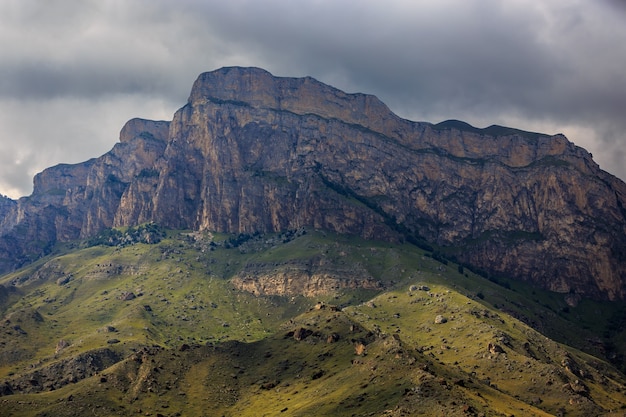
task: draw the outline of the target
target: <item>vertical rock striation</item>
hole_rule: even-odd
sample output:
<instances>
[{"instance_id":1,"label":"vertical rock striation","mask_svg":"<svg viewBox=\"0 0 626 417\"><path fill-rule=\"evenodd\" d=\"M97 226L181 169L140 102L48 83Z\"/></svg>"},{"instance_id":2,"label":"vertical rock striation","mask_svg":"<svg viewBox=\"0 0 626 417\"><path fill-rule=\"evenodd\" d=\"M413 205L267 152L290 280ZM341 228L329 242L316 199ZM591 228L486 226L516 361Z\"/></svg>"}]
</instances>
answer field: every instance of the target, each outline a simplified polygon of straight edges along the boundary
<instances>
[{"instance_id":1,"label":"vertical rock striation","mask_svg":"<svg viewBox=\"0 0 626 417\"><path fill-rule=\"evenodd\" d=\"M171 123L132 119L122 130L119 143L105 155L78 165L59 165L36 175L34 194L0 209L0 257L3 270L19 265L44 252L52 242L90 236L103 228L154 221L168 227L216 230L222 232L271 232L307 226L371 238L408 241L436 246L462 262L490 273L528 281L551 290L605 299L626 299L626 184L597 167L590 154L561 135L546 135L497 126L479 129L455 120L434 125L400 119L375 97L362 94L348 94L309 78L280 78L258 68L225 68L198 76L186 105L176 112Z\"/></svg>"}]
</instances>

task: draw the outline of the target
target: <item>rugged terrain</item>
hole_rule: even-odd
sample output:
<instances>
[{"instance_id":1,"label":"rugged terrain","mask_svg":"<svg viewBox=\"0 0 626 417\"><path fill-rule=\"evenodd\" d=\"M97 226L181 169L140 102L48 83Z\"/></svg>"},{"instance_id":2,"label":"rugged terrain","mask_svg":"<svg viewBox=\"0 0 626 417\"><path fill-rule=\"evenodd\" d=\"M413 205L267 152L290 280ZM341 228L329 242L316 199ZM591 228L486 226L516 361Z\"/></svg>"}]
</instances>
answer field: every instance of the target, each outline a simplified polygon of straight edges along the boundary
<instances>
[{"instance_id":1,"label":"rugged terrain","mask_svg":"<svg viewBox=\"0 0 626 417\"><path fill-rule=\"evenodd\" d=\"M410 241L493 277L512 277L560 293L571 294L571 301L583 297L614 300L626 298L626 184L598 168L589 153L568 141L563 135L547 135L494 126L482 130L454 120L435 125L400 119L375 97L362 94L347 94L310 78L279 78L257 68L226 68L200 75L193 86L188 103L177 112L170 123L133 119L121 130L120 141L107 154L80 164L51 167L35 177L33 194L16 202L4 201L0 204L0 270L8 272L49 252L54 243L89 237L106 228L136 225L151 221L167 227L235 233L267 233L307 227L397 242Z\"/></svg>"},{"instance_id":2,"label":"rugged terrain","mask_svg":"<svg viewBox=\"0 0 626 417\"><path fill-rule=\"evenodd\" d=\"M589 154L560 135L547 135L498 126L479 129L457 120L435 124L400 119L374 96L345 93L310 78L280 78L258 68L225 68L198 76L186 105L169 121L129 120L111 152L79 164L54 166L35 176L33 194L15 201L0 195L0 415L5 416L143 415L162 416L354 415L539 416L623 416L626 411L626 184L598 168Z\"/></svg>"},{"instance_id":3,"label":"rugged terrain","mask_svg":"<svg viewBox=\"0 0 626 417\"><path fill-rule=\"evenodd\" d=\"M570 308L562 296L514 281L493 282L409 244L393 244L301 229L281 234L227 235L163 230L153 224L138 228L107 232L88 240L54 248L55 253L1 279L0 406L3 416L145 415L162 416L356 415L547 416L622 416L626 409L626 378L608 359L623 368L624 326L615 325L625 313L621 304L584 300ZM297 271L298 280L278 279Z\"/></svg>"}]
</instances>

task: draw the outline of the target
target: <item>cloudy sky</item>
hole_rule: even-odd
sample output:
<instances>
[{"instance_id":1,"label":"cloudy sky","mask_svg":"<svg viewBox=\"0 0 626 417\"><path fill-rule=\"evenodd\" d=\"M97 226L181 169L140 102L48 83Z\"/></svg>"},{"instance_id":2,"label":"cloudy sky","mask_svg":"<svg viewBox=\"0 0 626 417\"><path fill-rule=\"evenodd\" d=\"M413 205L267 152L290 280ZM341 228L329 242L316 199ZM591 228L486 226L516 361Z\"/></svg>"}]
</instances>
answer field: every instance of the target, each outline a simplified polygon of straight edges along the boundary
<instances>
[{"instance_id":1,"label":"cloudy sky","mask_svg":"<svg viewBox=\"0 0 626 417\"><path fill-rule=\"evenodd\" d=\"M55 164L80 162L107 152L115 144L122 125L132 117L171 120L173 113L185 103L193 82L199 73L233 65L262 67L279 76L311 76L348 92L362 92L376 95L401 117L435 123L448 119L460 119L479 127L497 124L546 133L565 133L572 142L589 150L602 168L626 180L626 8L623 0L297 0L0 0L0 193L14 198L31 194L33 174Z\"/></svg>"}]
</instances>

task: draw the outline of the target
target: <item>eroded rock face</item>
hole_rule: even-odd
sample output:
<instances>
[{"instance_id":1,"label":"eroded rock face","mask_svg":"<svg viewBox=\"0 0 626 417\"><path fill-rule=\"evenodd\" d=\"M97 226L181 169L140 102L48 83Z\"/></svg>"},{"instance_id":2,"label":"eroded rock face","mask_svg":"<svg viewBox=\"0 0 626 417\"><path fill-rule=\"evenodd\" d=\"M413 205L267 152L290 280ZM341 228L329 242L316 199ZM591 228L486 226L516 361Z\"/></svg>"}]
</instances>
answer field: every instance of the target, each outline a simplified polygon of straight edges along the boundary
<instances>
[{"instance_id":1,"label":"eroded rock face","mask_svg":"<svg viewBox=\"0 0 626 417\"><path fill-rule=\"evenodd\" d=\"M292 296L300 295L311 297L334 294L342 290L363 288L377 290L382 289L382 283L375 279L363 268L353 265L346 267L341 267L337 265L327 264L322 258L316 258L300 262L295 261L279 264L248 264L231 281L238 289L258 295L269 295Z\"/></svg>"},{"instance_id":2,"label":"eroded rock face","mask_svg":"<svg viewBox=\"0 0 626 417\"><path fill-rule=\"evenodd\" d=\"M63 387L94 375L118 362L122 359L119 354L109 349L103 348L83 353L68 359L63 359L28 374L6 380L0 386L0 396L4 395L34 393L48 391L52 391Z\"/></svg>"},{"instance_id":3,"label":"eroded rock face","mask_svg":"<svg viewBox=\"0 0 626 417\"><path fill-rule=\"evenodd\" d=\"M16 201L11 199L11 198L4 196L0 194L0 219L3 219L10 210L13 209L16 204Z\"/></svg>"},{"instance_id":4,"label":"eroded rock face","mask_svg":"<svg viewBox=\"0 0 626 417\"><path fill-rule=\"evenodd\" d=\"M119 143L104 156L76 165L62 165L48 169L35 178L35 192L5 210L0 225L0 266L4 271L29 261L34 255L44 252L51 242L89 236L103 228L153 221L167 227L202 229L236 233L267 232L310 227L380 239L397 240L402 239L439 245L463 262L496 275L504 275L531 282L554 291L611 299L626 298L626 184L598 168L590 154L561 135L549 136L496 126L479 130L461 122L417 123L399 118L375 97L362 94L347 94L310 78L278 78L257 68L225 68L198 76L187 104L175 113L172 123L132 119L122 130Z\"/></svg>"}]
</instances>

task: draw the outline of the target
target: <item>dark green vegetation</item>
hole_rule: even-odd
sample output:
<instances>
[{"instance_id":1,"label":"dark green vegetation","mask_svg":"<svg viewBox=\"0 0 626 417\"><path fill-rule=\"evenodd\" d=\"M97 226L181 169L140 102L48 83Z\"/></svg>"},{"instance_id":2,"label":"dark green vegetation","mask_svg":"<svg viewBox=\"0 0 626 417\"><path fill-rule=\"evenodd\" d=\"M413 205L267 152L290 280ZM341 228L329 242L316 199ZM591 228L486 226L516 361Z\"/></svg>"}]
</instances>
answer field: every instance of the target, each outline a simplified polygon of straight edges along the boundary
<instances>
[{"instance_id":1,"label":"dark green vegetation","mask_svg":"<svg viewBox=\"0 0 626 417\"><path fill-rule=\"evenodd\" d=\"M408 244L396 245L313 231L296 230L278 235L218 235L164 230L152 224L102 233L92 240L57 247L54 254L0 280L0 414L4 416L125 415L201 416L420 415L513 415L618 416L626 412L626 379L622 373L625 344L624 308L616 304L568 299L566 295L537 290L517 281L485 279L435 253ZM380 283L380 289L327 287L320 281L315 296L306 297L284 282L276 283L277 294L256 296L235 287L234 280L242 270L261 279L268 270L311 271L314 265L323 265L326 276L348 270L359 271Z\"/></svg>"},{"instance_id":2,"label":"dark green vegetation","mask_svg":"<svg viewBox=\"0 0 626 417\"><path fill-rule=\"evenodd\" d=\"M477 128L465 122L457 120L447 120L434 125L433 127L438 130L456 129L462 131L493 136L517 135L531 139L535 139L541 136L547 136L540 133L525 131L513 128L497 125L492 125L486 128Z\"/></svg>"}]
</instances>

